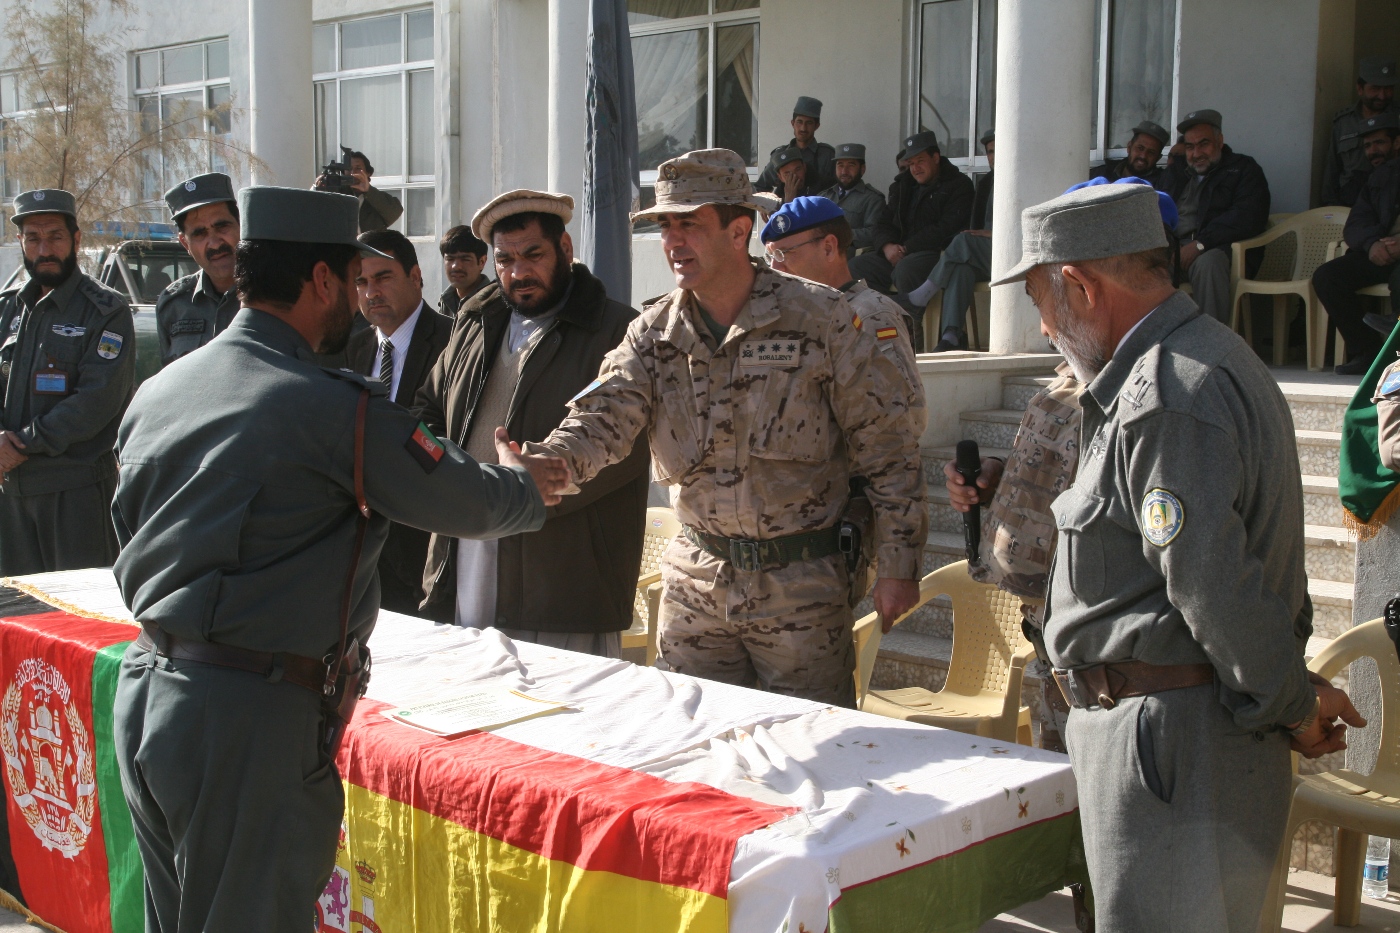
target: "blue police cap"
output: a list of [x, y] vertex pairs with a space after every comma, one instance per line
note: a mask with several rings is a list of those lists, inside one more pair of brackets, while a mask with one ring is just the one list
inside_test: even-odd
[[767, 244], [844, 216], [844, 212], [838, 204], [824, 197], [803, 195], [786, 204], [771, 216], [761, 233], [761, 241]]
[[[1166, 226], [1175, 231], [1179, 218], [1177, 207], [1172, 197], [1164, 192], [1154, 189], [1158, 199], [1159, 210], [1163, 221]], [[1109, 180], [1103, 177], [1099, 177], [1076, 184], [1065, 190], [1064, 195], [1086, 187], [1109, 184]], [[1128, 177], [1115, 180], [1111, 184], [1131, 184], [1152, 187], [1146, 180], [1136, 177]]]

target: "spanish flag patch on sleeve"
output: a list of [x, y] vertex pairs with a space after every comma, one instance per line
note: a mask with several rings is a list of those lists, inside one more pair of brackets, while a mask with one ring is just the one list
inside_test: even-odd
[[863, 320], [857, 312], [853, 314], [852, 324], [857, 331], [863, 330]]
[[898, 336], [898, 331], [896, 327], [891, 326], [889, 327], [883, 327], [876, 330], [876, 336], [878, 340], [883, 341], [894, 339]]
[[445, 454], [445, 447], [439, 439], [420, 421], [415, 430], [408, 440], [405, 445], [407, 450], [423, 469], [426, 474], [434, 471]]

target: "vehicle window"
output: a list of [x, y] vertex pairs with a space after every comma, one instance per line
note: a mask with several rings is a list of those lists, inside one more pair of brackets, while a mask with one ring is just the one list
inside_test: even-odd
[[141, 303], [154, 303], [164, 289], [177, 279], [198, 271], [198, 267], [191, 256], [179, 246], [150, 248], [128, 247], [123, 253], [135, 287], [141, 294], [136, 300]]

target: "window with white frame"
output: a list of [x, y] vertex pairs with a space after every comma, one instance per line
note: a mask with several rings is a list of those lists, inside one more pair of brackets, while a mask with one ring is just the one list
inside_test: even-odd
[[374, 167], [373, 186], [398, 196], [406, 211], [391, 227], [410, 236], [435, 235], [435, 140], [433, 11], [421, 10], [315, 25], [313, 32], [315, 154], [317, 170], [340, 157], [340, 145], [364, 153]]
[[32, 103], [22, 100], [22, 85], [17, 74], [12, 72], [0, 75], [0, 198], [9, 203], [22, 189], [20, 179], [6, 168], [4, 157], [5, 150], [9, 143], [5, 122], [23, 117], [33, 109]]
[[758, 110], [759, 0], [627, 0], [634, 70], [643, 206], [653, 203], [657, 167], [665, 161], [696, 149], [727, 148], [737, 152], [750, 168], [750, 175], [756, 179], [761, 161], [758, 149]]
[[[996, 0], [918, 0], [916, 9], [918, 46], [915, 64], [912, 127], [937, 133], [943, 153], [958, 164], [986, 170], [985, 155], [975, 143], [982, 133], [994, 126], [996, 94]], [[1133, 126], [1146, 119], [1170, 128], [1173, 119], [1178, 0], [1096, 0], [1090, 159], [1095, 162], [1124, 156]]]
[[[225, 162], [208, 142], [209, 135], [228, 136], [230, 131], [229, 41], [225, 38], [218, 39], [142, 51], [134, 54], [134, 84], [140, 135], [158, 140], [158, 145], [145, 154], [140, 194], [144, 201], [157, 201], [169, 187], [190, 176], [211, 171], [228, 171]], [[191, 144], [191, 137], [202, 136], [204, 143]]]

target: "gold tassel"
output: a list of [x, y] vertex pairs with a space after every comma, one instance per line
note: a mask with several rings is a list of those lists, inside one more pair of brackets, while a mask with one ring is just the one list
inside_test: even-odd
[[1343, 523], [1346, 530], [1360, 541], [1373, 539], [1400, 509], [1400, 484], [1390, 490], [1386, 497], [1373, 513], [1369, 522], [1363, 522], [1344, 507]]
[[24, 917], [28, 923], [56, 933], [64, 933], [66, 932], [51, 924], [45, 922], [36, 915], [30, 911], [8, 892], [0, 888], [0, 906]]
[[10, 577], [0, 578], [0, 585], [18, 590], [58, 610], [83, 618], [123, 625], [139, 627], [139, 623], [127, 618], [120, 618], [85, 609], [51, 595], [31, 584]]

